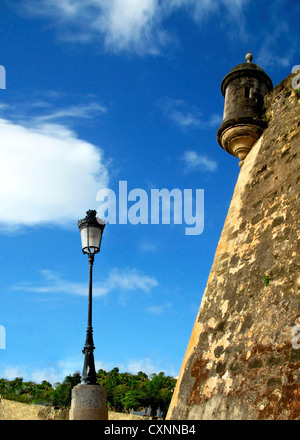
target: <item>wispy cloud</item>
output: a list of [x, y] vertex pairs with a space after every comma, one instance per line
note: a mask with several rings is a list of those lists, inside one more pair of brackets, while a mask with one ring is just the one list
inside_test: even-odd
[[190, 172], [198, 170], [212, 172], [216, 171], [217, 167], [217, 163], [214, 161], [205, 156], [200, 154], [193, 150], [187, 150], [189, 151], [185, 151], [181, 159], [182, 159], [185, 164], [185, 172]]
[[[292, 56], [294, 55], [295, 51], [295, 43], [292, 38], [290, 34], [289, 27], [286, 22], [282, 21], [274, 27], [273, 33], [268, 33], [262, 38], [260, 47], [257, 58], [257, 63], [266, 66], [272, 66], [277, 65], [281, 67], [287, 67], [291, 65]], [[286, 40], [290, 43], [284, 46], [290, 49], [281, 53], [278, 50], [278, 44], [277, 44], [279, 40]]]
[[0, 111], [3, 110], [7, 110], [9, 107], [9, 105], [4, 103], [0, 103]]
[[79, 123], [85, 119], [94, 119], [100, 115], [105, 115], [108, 111], [107, 107], [95, 101], [83, 102], [81, 97], [79, 97], [80, 101], [66, 107], [62, 101], [66, 101], [66, 94], [49, 91], [45, 91], [41, 92], [36, 92], [29, 102], [25, 99], [20, 102], [17, 101], [12, 105], [0, 104], [0, 112], [8, 119], [29, 127], [46, 123], [61, 124], [71, 126]]
[[158, 373], [162, 371], [161, 367], [154, 361], [150, 358], [145, 358], [141, 359], [133, 359], [129, 361], [126, 367], [126, 371], [127, 371], [133, 374], [136, 374], [141, 371], [147, 373], [145, 374], [149, 375], [153, 373]]
[[[58, 382], [62, 382], [66, 376], [72, 375], [77, 371], [81, 372], [83, 364], [82, 356], [76, 356], [74, 357], [56, 361], [51, 363], [51, 366], [36, 368], [36, 365], [29, 366], [21, 365], [6, 365], [5, 368], [0, 369], [0, 376], [12, 381], [17, 377], [22, 377], [24, 381], [32, 381], [36, 383], [40, 383], [44, 380], [48, 381], [53, 385]], [[106, 365], [102, 362], [96, 361], [95, 364], [96, 370], [102, 368], [106, 369]]]
[[[22, 377], [24, 381], [32, 381], [36, 383], [40, 383], [44, 380], [48, 381], [53, 385], [58, 382], [62, 383], [66, 376], [72, 375], [77, 371], [82, 372], [83, 362], [82, 356], [73, 356], [73, 357], [55, 361], [49, 366], [38, 368], [36, 366], [24, 365], [6, 365], [2, 368], [0, 367], [0, 376], [9, 380], [13, 380], [17, 377]], [[149, 375], [153, 373], [157, 374], [162, 371], [169, 375], [175, 376], [175, 372], [171, 370], [166, 371], [166, 364], [162, 367], [161, 363], [149, 356], [148, 357], [133, 359], [128, 359], [126, 363], [120, 364], [116, 358], [115, 364], [113, 360], [109, 364], [99, 359], [95, 358], [95, 365], [96, 371], [103, 369], [109, 371], [118, 365], [121, 371], [128, 372], [132, 374], [136, 374], [141, 371]]]
[[210, 17], [214, 14], [216, 16], [222, 15], [222, 18], [236, 22], [235, 31], [244, 31], [245, 11], [245, 7], [249, 4], [251, 0], [201, 0], [203, 1], [195, 0], [170, 0], [163, 5], [163, 8], [170, 14], [177, 10], [185, 10], [193, 19], [196, 23], [201, 24], [206, 19]]
[[147, 307], [146, 311], [150, 313], [150, 314], [157, 315], [161, 315], [165, 312], [164, 311], [171, 308], [171, 303], [163, 303], [165, 304], [155, 305]]
[[61, 109], [57, 109], [49, 113], [42, 115], [37, 116], [35, 119], [37, 122], [50, 121], [56, 120], [60, 121], [63, 119], [83, 119], [81, 118], [87, 119], [92, 118], [98, 113], [106, 113], [108, 109], [96, 103], [91, 103], [86, 105], [75, 105]]
[[54, 0], [50, 1], [40, 0], [28, 0], [20, 2], [30, 15], [44, 16], [45, 18], [55, 20], [61, 38], [69, 41], [85, 43], [98, 39], [102, 40], [105, 50], [114, 52], [131, 51], [141, 54], [148, 53], [156, 54], [159, 47], [165, 44], [165, 40], [169, 37], [160, 25], [161, 15], [161, 9], [159, 0], [85, 0]]
[[145, 241], [142, 241], [139, 245], [139, 251], [141, 252], [154, 253], [158, 251], [159, 249], [159, 244], [157, 243]]
[[127, 270], [114, 269], [112, 270], [106, 283], [108, 289], [111, 290], [121, 289], [130, 291], [131, 290], [140, 290], [148, 292], [154, 287], [158, 286], [158, 281], [153, 277], [148, 276], [142, 273], [135, 269]]
[[170, 0], [166, 1], [154, 0], [84, 0], [26, 0], [20, 0], [19, 4], [32, 16], [41, 16], [51, 21], [59, 31], [60, 37], [67, 41], [85, 43], [100, 39], [105, 49], [112, 52], [130, 51], [140, 55], [149, 54], [158, 54], [162, 48], [172, 41], [171, 33], [166, 30], [165, 21], [173, 14], [180, 10], [186, 13], [200, 26], [204, 20], [213, 14], [217, 17], [221, 16], [235, 24], [234, 30], [243, 33], [245, 17], [244, 9], [250, 0]]
[[[33, 368], [30, 377], [26, 378], [40, 384], [43, 380], [47, 380], [53, 385], [58, 382], [62, 382], [66, 376], [72, 376], [75, 372], [79, 371], [81, 373], [83, 365], [83, 361], [81, 356], [74, 356], [74, 357], [61, 360], [54, 362], [52, 366], [50, 366], [43, 368]], [[103, 363], [105, 362], [95, 360], [95, 368], [97, 372], [100, 369], [108, 370], [107, 364]], [[27, 377], [26, 370], [24, 370], [25, 375], [20, 377]]]
[[188, 104], [188, 103], [183, 100], [167, 98], [159, 104], [164, 116], [183, 129], [205, 129], [214, 128], [221, 124], [222, 119], [221, 115], [213, 114], [207, 119], [203, 118], [203, 113], [197, 108]]
[[[93, 283], [93, 296], [98, 297], [103, 297], [112, 292], [122, 292], [139, 291], [148, 292], [159, 284], [155, 278], [147, 275], [135, 269], [123, 269], [113, 268], [109, 274], [106, 280], [100, 283]], [[50, 293], [64, 293], [82, 296], [87, 296], [88, 292], [86, 283], [76, 282], [63, 279], [59, 274], [49, 270], [43, 270], [41, 273], [43, 279], [43, 283], [20, 282], [10, 287], [14, 290], [25, 291], [45, 294]], [[124, 299], [122, 295], [122, 302]]]
[[30, 120], [25, 123], [15, 122], [5, 119], [0, 119], [1, 145], [0, 178], [0, 201], [1, 205], [0, 224], [3, 229], [13, 229], [23, 225], [30, 226], [41, 224], [65, 224], [78, 218], [80, 212], [84, 211], [87, 205], [94, 206], [95, 202], [95, 195], [100, 188], [108, 186], [109, 176], [101, 148], [78, 138], [76, 132], [70, 129], [67, 125], [44, 121], [39, 123]]

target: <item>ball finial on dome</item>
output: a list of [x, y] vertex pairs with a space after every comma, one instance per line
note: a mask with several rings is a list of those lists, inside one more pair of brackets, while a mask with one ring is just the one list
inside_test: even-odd
[[248, 63], [252, 62], [253, 56], [251, 52], [249, 50], [247, 54], [246, 54], [245, 58], [247, 62]]

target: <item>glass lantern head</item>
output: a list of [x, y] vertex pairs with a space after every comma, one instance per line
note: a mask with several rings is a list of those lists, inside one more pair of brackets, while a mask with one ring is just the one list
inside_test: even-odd
[[86, 212], [87, 216], [83, 219], [78, 221], [78, 226], [80, 231], [81, 237], [82, 250], [84, 254], [95, 254], [101, 251], [100, 249], [103, 231], [106, 223], [96, 217], [97, 212], [94, 210], [90, 210]]

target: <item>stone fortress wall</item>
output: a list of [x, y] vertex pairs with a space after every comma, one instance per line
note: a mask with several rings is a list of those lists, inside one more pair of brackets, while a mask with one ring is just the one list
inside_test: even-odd
[[[300, 349], [298, 345], [300, 336], [299, 250], [300, 216], [299, 202], [300, 188], [300, 94], [292, 89], [292, 80], [295, 75], [291, 74], [264, 97], [265, 113], [264, 117], [268, 125], [243, 162], [200, 307], [186, 352], [167, 418], [171, 420], [236, 419], [300, 419]], [[298, 343], [294, 333], [298, 328]]]

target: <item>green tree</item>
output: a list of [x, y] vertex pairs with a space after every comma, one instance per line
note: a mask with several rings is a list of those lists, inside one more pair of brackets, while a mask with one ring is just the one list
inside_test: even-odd
[[169, 405], [172, 397], [172, 394], [176, 384], [176, 379], [170, 376], [165, 376], [165, 372], [161, 372], [158, 374], [151, 374], [150, 377], [149, 389], [151, 397], [151, 405], [152, 409], [157, 409], [158, 407], [166, 414]]
[[112, 407], [114, 411], [122, 411], [124, 406], [124, 398], [128, 389], [127, 385], [125, 384], [120, 384], [116, 386], [113, 391], [112, 403]]
[[139, 388], [127, 391], [124, 397], [123, 402], [123, 407], [126, 412], [127, 412], [133, 409], [133, 410], [137, 410], [144, 407], [148, 404], [149, 398], [146, 390], [144, 387], [140, 387], [142, 388]]
[[74, 375], [69, 375], [65, 377], [63, 383], [57, 383], [55, 384], [55, 388], [51, 394], [51, 399], [54, 405], [57, 406], [66, 407], [70, 407], [71, 403], [71, 394], [72, 388], [80, 383], [81, 377], [80, 373], [78, 371], [73, 374]]

